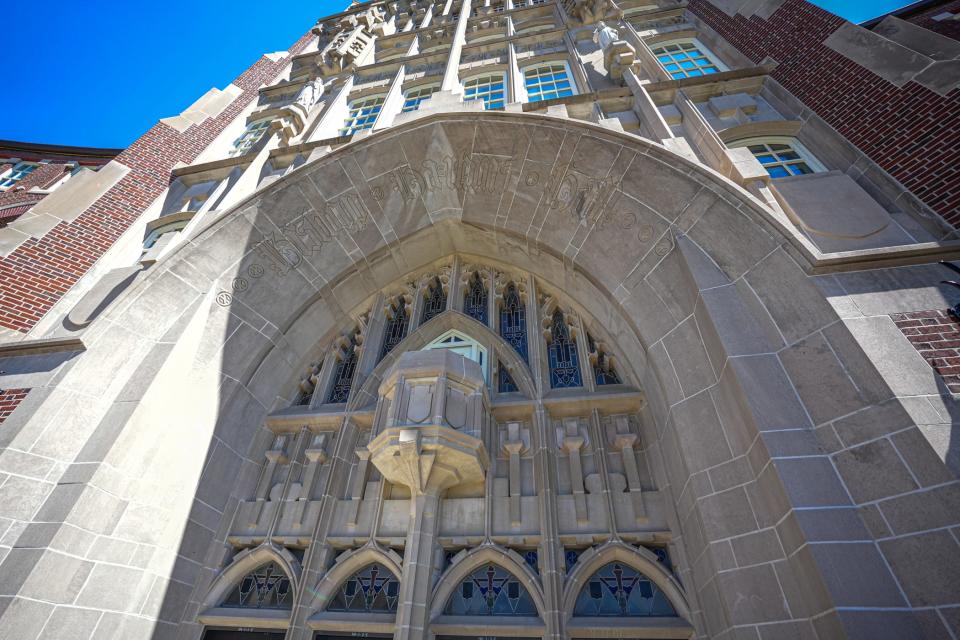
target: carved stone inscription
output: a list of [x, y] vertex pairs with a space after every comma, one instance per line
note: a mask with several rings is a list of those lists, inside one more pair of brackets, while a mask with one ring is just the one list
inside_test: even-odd
[[[322, 254], [326, 246], [342, 236], [361, 232], [370, 225], [374, 214], [359, 193], [351, 191], [323, 204], [311, 204], [307, 209], [272, 233], [263, 235], [254, 245], [241, 267], [240, 275], [215, 296], [221, 306], [231, 305], [234, 296], [243, 292], [266, 274], [283, 276], [303, 263]], [[517, 181], [514, 174], [520, 174], [522, 160], [510, 157], [463, 153], [424, 160], [417, 166], [401, 165], [366, 183], [373, 200], [380, 204], [397, 195], [406, 206], [435, 194], [452, 194], [461, 199], [471, 195], [493, 195], [502, 193]], [[539, 202], [550, 211], [568, 215], [574, 224], [603, 228], [612, 222], [621, 230], [639, 232], [639, 241], [650, 240], [641, 236], [650, 232], [643, 227], [637, 231], [632, 223], [635, 216], [628, 211], [606, 211], [620, 185], [619, 178], [593, 177], [580, 173], [571, 162], [557, 162], [547, 171], [527, 171], [523, 173], [523, 187], [540, 191]]]

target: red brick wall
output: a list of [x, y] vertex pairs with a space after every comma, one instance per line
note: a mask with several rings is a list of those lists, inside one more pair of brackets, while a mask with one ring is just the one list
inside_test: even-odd
[[[290, 60], [285, 58], [275, 62], [263, 57], [233, 82], [244, 92], [220, 114], [188, 129], [181, 133], [159, 122], [115, 159], [132, 169], [123, 179], [74, 221], [61, 223], [41, 238], [28, 240], [5, 258], [0, 258], [0, 326], [26, 333], [71, 288], [168, 185], [170, 171], [177, 162], [190, 163], [258, 94], [258, 88], [273, 79]], [[313, 37], [308, 32], [289, 49], [291, 56], [301, 52]]]
[[960, 20], [952, 20], [936, 21], [931, 18], [936, 15], [946, 12], [951, 12], [954, 14], [960, 14], [960, 0], [945, 3], [902, 19], [954, 39], [960, 40]]
[[[64, 176], [70, 168], [63, 164], [50, 163], [42, 164], [8, 190], [0, 192], [0, 227], [14, 220], [3, 215], [3, 210], [9, 211], [8, 206], [27, 204], [32, 205], [43, 199], [44, 194], [29, 194], [29, 190], [36, 187], [42, 189], [48, 188]], [[7, 163], [0, 163], [0, 177], [14, 165]], [[22, 158], [32, 162], [33, 158]]]
[[960, 221], [960, 88], [943, 97], [913, 82], [898, 88], [825, 46], [822, 42], [843, 24], [844, 20], [803, 0], [788, 0], [767, 20], [757, 17], [729, 16], [705, 0], [690, 0], [688, 8], [729, 42], [757, 64], [768, 55], [780, 63], [772, 74], [775, 79], [924, 202], [957, 227]]
[[17, 407], [20, 403], [29, 393], [30, 389], [0, 389], [0, 424], [2, 424], [5, 420]]
[[956, 393], [960, 392], [960, 323], [945, 310], [925, 310], [892, 315], [891, 317], [900, 330], [934, 369], [941, 375], [951, 392]]

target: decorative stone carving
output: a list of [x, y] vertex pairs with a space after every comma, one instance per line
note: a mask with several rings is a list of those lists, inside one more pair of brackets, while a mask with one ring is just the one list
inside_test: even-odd
[[604, 56], [604, 67], [611, 79], [621, 81], [625, 69], [633, 65], [635, 61], [636, 51], [630, 43], [619, 39], [619, 32], [600, 20], [594, 32], [593, 41], [600, 46]]
[[642, 490], [636, 457], [635, 448], [639, 442], [639, 436], [632, 430], [628, 415], [615, 415], [611, 417], [612, 427], [612, 433], [608, 432], [612, 450], [620, 453], [623, 464], [624, 473], [626, 480], [626, 489], [630, 496], [635, 518], [640, 522], [646, 521], [646, 511], [642, 496]]
[[502, 448], [504, 453], [508, 458], [509, 471], [508, 480], [510, 503], [511, 522], [516, 526], [522, 521], [521, 508], [522, 487], [521, 474], [521, 456], [529, 450], [530, 442], [529, 429], [522, 429], [522, 424], [518, 422], [509, 422], [501, 433]]
[[309, 112], [317, 103], [324, 93], [324, 84], [322, 79], [318, 78], [307, 82], [298, 94], [295, 100], [295, 104], [301, 106], [305, 111]]
[[571, 488], [573, 494], [577, 521], [583, 523], [589, 521], [581, 457], [581, 451], [587, 442], [585, 436], [581, 434], [579, 418], [563, 418], [562, 437], [559, 441], [561, 447], [567, 454], [568, 458]]
[[573, 0], [567, 7], [570, 16], [584, 25], [592, 24], [600, 20], [614, 20], [622, 18], [623, 12], [613, 0]]

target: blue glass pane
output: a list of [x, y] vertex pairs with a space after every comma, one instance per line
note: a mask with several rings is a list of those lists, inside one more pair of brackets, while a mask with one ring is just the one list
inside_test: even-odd
[[672, 61], [672, 59], [670, 55], [660, 55], [659, 57], [658, 55], [658, 60], [663, 63], [667, 63]]
[[680, 67], [676, 64], [667, 64], [665, 67], [667, 71], [677, 71]]
[[506, 288], [500, 313], [500, 334], [517, 352], [527, 362], [527, 333], [525, 307], [520, 299], [518, 292], [514, 284], [510, 283]]
[[717, 73], [718, 69], [715, 67], [710, 66], [708, 67], [704, 67], [702, 70], [704, 74], [708, 74]]
[[561, 97], [565, 97], [574, 95], [571, 89], [566, 89], [559, 92], [559, 96]]
[[576, 342], [569, 335], [568, 329], [562, 312], [558, 309], [554, 312], [552, 320], [551, 337], [548, 347], [548, 360], [550, 368], [551, 388], [566, 388], [582, 386]]
[[629, 566], [619, 563], [612, 563], [597, 571], [582, 589], [577, 599], [574, 609], [574, 616], [625, 617], [673, 617], [677, 615], [671, 603], [655, 584], [645, 576]]
[[446, 605], [444, 613], [450, 615], [483, 616], [536, 616], [538, 612], [529, 594], [516, 577], [497, 565], [489, 564], [476, 570], [460, 584], [460, 588], [454, 591]]
[[766, 168], [771, 177], [776, 178], [788, 177], [790, 174], [784, 167], [780, 166], [772, 166]]
[[221, 606], [231, 608], [270, 609], [292, 609], [293, 595], [290, 582], [279, 566], [275, 563], [271, 562], [256, 569], [245, 576], [228, 595]]
[[685, 77], [686, 77], [684, 73], [685, 72], [679, 71], [681, 72], [676, 72], [671, 74], [672, 78], [675, 79], [681, 79]]

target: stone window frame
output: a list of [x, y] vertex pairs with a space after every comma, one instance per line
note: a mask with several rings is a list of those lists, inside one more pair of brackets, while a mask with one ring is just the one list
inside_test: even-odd
[[[339, 136], [348, 136], [373, 127], [381, 113], [387, 97], [387, 93], [377, 93], [355, 97], [347, 102], [348, 113], [343, 125], [339, 130]], [[363, 109], [369, 109], [369, 112], [364, 113]]]
[[[464, 101], [483, 100], [484, 110], [502, 110], [505, 106], [507, 99], [508, 80], [506, 71], [499, 70], [474, 74], [463, 79], [462, 84], [464, 91]], [[498, 77], [500, 78], [500, 98], [487, 100], [484, 96], [489, 95], [496, 95], [497, 91], [493, 90], [497, 83], [493, 80]], [[468, 97], [468, 91], [471, 87], [477, 89], [472, 97]], [[475, 82], [474, 87], [469, 86], [471, 82]], [[498, 102], [498, 106], [489, 106]]]
[[17, 162], [0, 177], [0, 192], [4, 192], [16, 187], [18, 183], [35, 171], [39, 168], [41, 163], [21, 160]]
[[[795, 137], [791, 136], [760, 136], [738, 139], [727, 144], [731, 148], [749, 148], [755, 146], [764, 145], [770, 153], [758, 155], [756, 151], [750, 149], [754, 156], [773, 179], [802, 176], [830, 171], [814, 154]], [[789, 146], [789, 151], [797, 155], [797, 159], [789, 159], [785, 160], [778, 157], [776, 162], [763, 163], [759, 155], [773, 155], [776, 151], [769, 148], [772, 144]], [[807, 173], [801, 172], [795, 173], [785, 167], [804, 163], [811, 171]], [[771, 168], [783, 168], [788, 175], [775, 175]]]
[[249, 122], [246, 126], [242, 134], [233, 141], [230, 153], [230, 157], [236, 157], [244, 155], [250, 151], [264, 136], [268, 132], [273, 121], [273, 118], [262, 118]]
[[[660, 41], [649, 45], [650, 49], [657, 61], [668, 76], [673, 79], [679, 79], [709, 75], [730, 70], [712, 50], [703, 43], [698, 37], [684, 37], [675, 39]], [[674, 62], [667, 63], [660, 59], [663, 55], [670, 55], [656, 50], [669, 46], [680, 45], [689, 44], [700, 52], [711, 64], [706, 66], [715, 66], [717, 70], [706, 73], [702, 71], [701, 65], [696, 65], [696, 69], [700, 73], [691, 75], [685, 70], [672, 71], [666, 67]], [[683, 72], [683, 75], [679, 77], [675, 74]]]
[[418, 111], [421, 103], [432, 98], [433, 94], [439, 91], [442, 86], [438, 81], [433, 83], [421, 84], [405, 89], [403, 97], [403, 105], [401, 109], [401, 113], [408, 113]]
[[[568, 60], [562, 59], [555, 60], [544, 60], [522, 67], [520, 70], [523, 80], [523, 85], [526, 98], [525, 102], [537, 102], [576, 95], [579, 93], [575, 78]], [[538, 71], [543, 69], [550, 68], [553, 76], [551, 82], [556, 83], [556, 72], [552, 69], [559, 65], [563, 67], [563, 71], [569, 84], [569, 94], [564, 95], [554, 86], [555, 91], [549, 92], [539, 91], [535, 100], [531, 97], [530, 86], [527, 75], [531, 71]], [[545, 83], [541, 82], [534, 86], [541, 86]], [[550, 97], [545, 97], [552, 93], [557, 94]]]
[[[429, 350], [448, 349], [478, 363], [482, 369], [485, 381], [489, 381], [490, 360], [487, 349], [476, 339], [460, 330], [452, 329], [445, 332], [430, 342], [420, 350]], [[453, 337], [461, 339], [462, 343], [447, 343], [446, 341]], [[459, 352], [463, 349], [469, 349], [469, 354]]]

